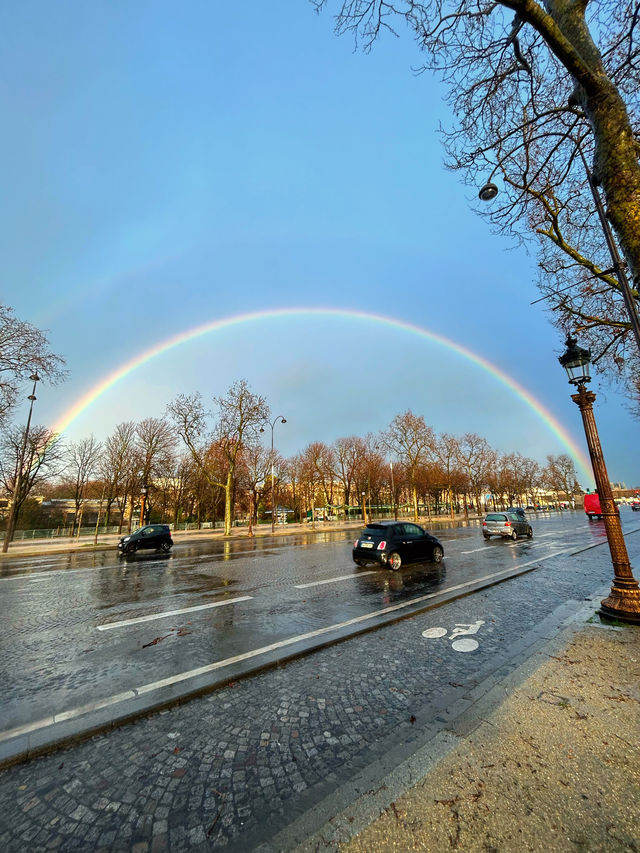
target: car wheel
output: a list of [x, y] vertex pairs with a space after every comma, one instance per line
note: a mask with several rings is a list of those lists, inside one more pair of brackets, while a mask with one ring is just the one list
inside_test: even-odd
[[390, 568], [395, 571], [399, 570], [401, 566], [402, 562], [400, 555], [396, 552], [392, 552], [389, 556], [387, 562]]
[[490, 534], [483, 533], [483, 537], [485, 540], [489, 540], [491, 538]]
[[355, 564], [361, 567], [365, 567], [367, 565], [366, 561], [363, 560], [359, 558], [354, 558], [354, 560]]
[[163, 552], [167, 553], [171, 550], [172, 544], [172, 543], [166, 542], [166, 541], [162, 543], [160, 547]]
[[135, 553], [137, 549], [137, 545], [134, 543], [132, 543], [127, 546], [126, 551], [127, 554], [133, 554]]
[[432, 556], [432, 561], [435, 563], [441, 563], [444, 557], [444, 552], [441, 546], [436, 545], [433, 549]]
[[593, 516], [592, 514], [588, 514], [588, 518], [590, 522], [591, 521], [593, 520]]
[[514, 530], [512, 530], [511, 534], [511, 538], [513, 541], [517, 540], [517, 532]]
[[527, 538], [531, 539], [533, 536], [533, 531], [531, 527], [529, 527], [527, 531]]

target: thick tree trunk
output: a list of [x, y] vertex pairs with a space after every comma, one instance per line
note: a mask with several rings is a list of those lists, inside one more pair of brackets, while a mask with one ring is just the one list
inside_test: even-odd
[[638, 161], [638, 144], [635, 138], [626, 106], [617, 88], [606, 74], [600, 53], [591, 36], [584, 17], [585, 3], [577, 3], [573, 0], [547, 0], [545, 6], [562, 33], [576, 50], [591, 72], [587, 75], [575, 76], [576, 86], [573, 97], [585, 112], [593, 131], [595, 146], [593, 169], [596, 182], [601, 184], [605, 195], [607, 214], [629, 265], [633, 286], [637, 292], [640, 279], [640, 165]]

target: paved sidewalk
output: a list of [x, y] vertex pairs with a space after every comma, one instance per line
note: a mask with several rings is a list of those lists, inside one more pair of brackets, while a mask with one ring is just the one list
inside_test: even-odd
[[[367, 793], [295, 850], [299, 852], [337, 850], [347, 853], [406, 853], [410, 851], [460, 851], [471, 853], [535, 851], [561, 853], [579, 851], [638, 851], [640, 847], [640, 628], [603, 626], [596, 615], [588, 625], [562, 633], [543, 656], [547, 659], [540, 665], [537, 655], [495, 688], [493, 700], [504, 700], [483, 719], [476, 709], [467, 729], [462, 721], [457, 732], [413, 756], [384, 780], [378, 790]], [[531, 669], [525, 681], [514, 688], [514, 684]], [[346, 840], [363, 825], [363, 829], [350, 841]]]

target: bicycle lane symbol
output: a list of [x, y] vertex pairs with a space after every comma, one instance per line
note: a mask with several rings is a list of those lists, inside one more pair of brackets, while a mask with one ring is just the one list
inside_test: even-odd
[[[470, 635], [477, 634], [481, 626], [485, 624], [484, 620], [479, 620], [474, 623], [466, 624], [457, 624], [451, 632], [449, 636], [452, 649], [459, 652], [470, 652], [476, 650], [479, 646], [477, 640], [471, 638]], [[433, 627], [422, 632], [422, 636], [427, 639], [437, 639], [447, 637], [447, 629], [440, 627]]]

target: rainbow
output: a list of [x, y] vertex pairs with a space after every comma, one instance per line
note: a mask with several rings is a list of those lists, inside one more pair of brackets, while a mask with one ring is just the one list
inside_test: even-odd
[[176, 334], [162, 341], [118, 367], [89, 390], [66, 411], [54, 425], [54, 432], [62, 433], [93, 403], [121, 380], [138, 368], [171, 349], [213, 332], [248, 323], [271, 319], [293, 317], [330, 317], [353, 319], [380, 324], [386, 327], [411, 333], [438, 344], [472, 362], [506, 386], [519, 398], [530, 407], [567, 449], [577, 463], [588, 481], [593, 482], [593, 476], [589, 459], [558, 420], [535, 398], [509, 375], [480, 355], [441, 335], [411, 323], [384, 316], [362, 311], [320, 307], [312, 308], [292, 307], [240, 314], [209, 322]]

